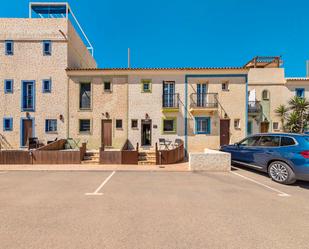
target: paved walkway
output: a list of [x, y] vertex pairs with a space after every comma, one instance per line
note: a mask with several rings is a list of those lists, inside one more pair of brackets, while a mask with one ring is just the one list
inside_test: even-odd
[[188, 162], [183, 163], [166, 165], [91, 165], [89, 164], [85, 165], [81, 164], [69, 165], [64, 164], [60, 165], [56, 165], [51, 164], [45, 165], [0, 165], [0, 171], [8, 171], [12, 170], [41, 171], [51, 170], [62, 171], [162, 171], [179, 172], [188, 171]]

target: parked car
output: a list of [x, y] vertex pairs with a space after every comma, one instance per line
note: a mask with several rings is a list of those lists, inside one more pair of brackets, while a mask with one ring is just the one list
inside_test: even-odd
[[291, 184], [298, 180], [305, 180], [309, 181], [309, 135], [301, 134], [279, 133], [264, 133], [262, 134], [257, 134], [250, 136], [235, 144], [222, 146], [220, 150], [222, 151], [231, 153], [232, 162], [259, 170], [268, 173], [271, 178], [275, 181], [284, 184]]

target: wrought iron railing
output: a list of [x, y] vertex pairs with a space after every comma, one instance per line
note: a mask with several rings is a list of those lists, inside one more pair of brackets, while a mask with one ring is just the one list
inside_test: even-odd
[[260, 113], [262, 111], [262, 107], [259, 101], [249, 101], [248, 104], [248, 113]]
[[162, 107], [165, 108], [179, 108], [179, 94], [177, 93], [173, 94], [163, 94], [162, 97]]
[[218, 106], [218, 94], [216, 93], [192, 93], [190, 96], [190, 107], [193, 108], [217, 108]]

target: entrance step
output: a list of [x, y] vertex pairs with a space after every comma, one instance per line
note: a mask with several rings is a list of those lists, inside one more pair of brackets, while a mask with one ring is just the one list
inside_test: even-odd
[[139, 151], [138, 160], [138, 165], [156, 165], [156, 155], [155, 151], [141, 151], [140, 153]]
[[87, 151], [85, 154], [85, 155], [83, 159], [82, 164], [99, 164], [100, 154], [98, 151]]

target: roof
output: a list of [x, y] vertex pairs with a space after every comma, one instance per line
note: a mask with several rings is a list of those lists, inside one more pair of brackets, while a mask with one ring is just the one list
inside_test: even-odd
[[294, 78], [286, 78], [286, 80], [293, 81], [309, 81], [309, 78], [305, 77], [301, 77], [297, 78], [296, 77]]
[[157, 67], [152, 68], [150, 67], [146, 67], [144, 68], [68, 68], [65, 70], [70, 71], [101, 71], [99, 70], [108, 71], [131, 71], [150, 70], [158, 70], [156, 71], [165, 70], [178, 70], [182, 71], [191, 70], [218, 70], [237, 69], [246, 69], [242, 67], [161, 67], [163, 68]]

